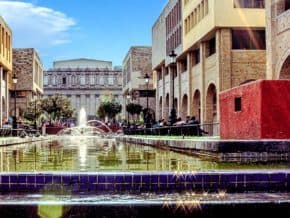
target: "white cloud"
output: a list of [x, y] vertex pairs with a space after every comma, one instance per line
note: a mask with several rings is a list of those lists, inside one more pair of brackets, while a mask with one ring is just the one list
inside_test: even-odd
[[33, 47], [39, 49], [62, 44], [70, 43], [69, 32], [76, 24], [74, 19], [61, 12], [49, 8], [37, 6], [33, 4], [17, 1], [0, 1], [0, 14], [6, 21], [12, 30], [13, 34], [14, 43], [13, 47]]

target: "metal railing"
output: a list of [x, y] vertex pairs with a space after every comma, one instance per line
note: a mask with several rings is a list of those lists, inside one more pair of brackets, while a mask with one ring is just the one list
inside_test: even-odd
[[219, 132], [220, 124], [218, 123], [212, 123], [208, 124], [207, 123], [203, 124], [188, 125], [174, 126], [169, 126], [153, 128], [126, 128], [123, 130], [125, 135], [154, 135], [159, 136], [157, 135], [163, 136], [167, 135], [172, 136], [219, 136]]
[[38, 135], [40, 134], [38, 130], [30, 129], [20, 129], [4, 128], [0, 128], [0, 137], [18, 137], [30, 135]]

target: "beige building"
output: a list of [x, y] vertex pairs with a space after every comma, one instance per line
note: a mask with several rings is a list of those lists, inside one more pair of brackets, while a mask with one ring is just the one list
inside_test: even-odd
[[290, 79], [290, 0], [267, 0], [266, 3], [267, 30], [267, 79]]
[[[183, 23], [182, 40], [182, 53], [177, 55], [177, 64], [172, 66], [165, 64], [162, 68], [157, 65], [153, 66], [153, 70], [156, 72], [158, 80], [157, 85], [157, 108], [162, 108], [160, 110], [159, 117], [166, 117], [169, 111], [173, 89], [169, 89], [173, 76], [174, 78], [174, 87], [175, 107], [179, 116], [184, 119], [188, 115], [197, 117], [203, 123], [208, 123], [219, 122], [218, 97], [219, 92], [239, 85], [249, 81], [265, 78], [266, 64], [265, 17], [264, 0], [259, 0], [182, 0], [182, 19]], [[153, 48], [153, 57], [155, 51]]]
[[12, 87], [12, 36], [12, 32], [1, 16], [0, 17], [0, 95], [1, 99], [0, 106], [0, 124], [1, 128], [4, 120], [8, 118], [9, 114], [9, 91]]
[[16, 113], [17, 117], [22, 117], [28, 105], [33, 99], [40, 98], [43, 94], [43, 66], [41, 61], [35, 49], [31, 48], [23, 48], [19, 49], [13, 49], [13, 73], [17, 74], [18, 82], [15, 87], [16, 92], [12, 91], [10, 101], [10, 115], [14, 115], [14, 96], [16, 93]]
[[44, 76], [44, 96], [51, 96], [55, 94], [59, 94], [67, 98], [71, 101], [71, 106], [76, 111], [74, 115], [76, 119], [81, 109], [84, 108], [87, 114], [89, 120], [93, 120], [97, 118], [97, 111], [100, 105], [100, 103], [108, 98], [117, 100], [121, 105], [123, 100], [122, 93], [122, 71], [117, 68], [112, 68], [112, 62], [108, 61], [103, 61], [92, 59], [81, 58], [77, 59], [58, 61], [54, 62], [52, 69], [45, 71]]
[[[123, 117], [125, 118], [127, 114], [126, 109], [126, 105], [131, 102], [136, 103], [142, 105], [143, 109], [147, 109], [147, 95], [148, 97], [148, 104], [149, 110], [155, 119], [155, 90], [153, 90], [153, 86], [152, 65], [152, 48], [143, 46], [135, 46], [130, 48], [123, 62], [123, 95], [124, 99], [123, 110]], [[148, 91], [146, 86], [144, 78], [146, 74], [149, 76]], [[130, 97], [130, 99], [127, 98], [128, 94]]]

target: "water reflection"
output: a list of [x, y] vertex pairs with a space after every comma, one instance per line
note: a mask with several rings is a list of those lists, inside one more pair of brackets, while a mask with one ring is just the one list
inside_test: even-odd
[[277, 168], [289, 168], [288, 164], [247, 164], [243, 164], [217, 163], [213, 161], [204, 160], [199, 158], [166, 150], [162, 150], [150, 147], [131, 144], [126, 144], [120, 143], [116, 144], [114, 140], [105, 140], [91, 137], [67, 137], [57, 141], [47, 142], [43, 142], [6, 147], [0, 148], [0, 168], [1, 172], [18, 171], [26, 172], [41, 171], [89, 171], [93, 172], [100, 171], [191, 171], [203, 170], [228, 169]]

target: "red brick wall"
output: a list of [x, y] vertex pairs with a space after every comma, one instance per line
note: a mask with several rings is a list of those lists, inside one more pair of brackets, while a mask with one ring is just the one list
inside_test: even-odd
[[[224, 139], [290, 139], [290, 81], [265, 81], [261, 80], [256, 82], [251, 83], [220, 93], [220, 111], [221, 133], [221, 138]], [[242, 111], [239, 112], [235, 112], [235, 97], [242, 97]]]

